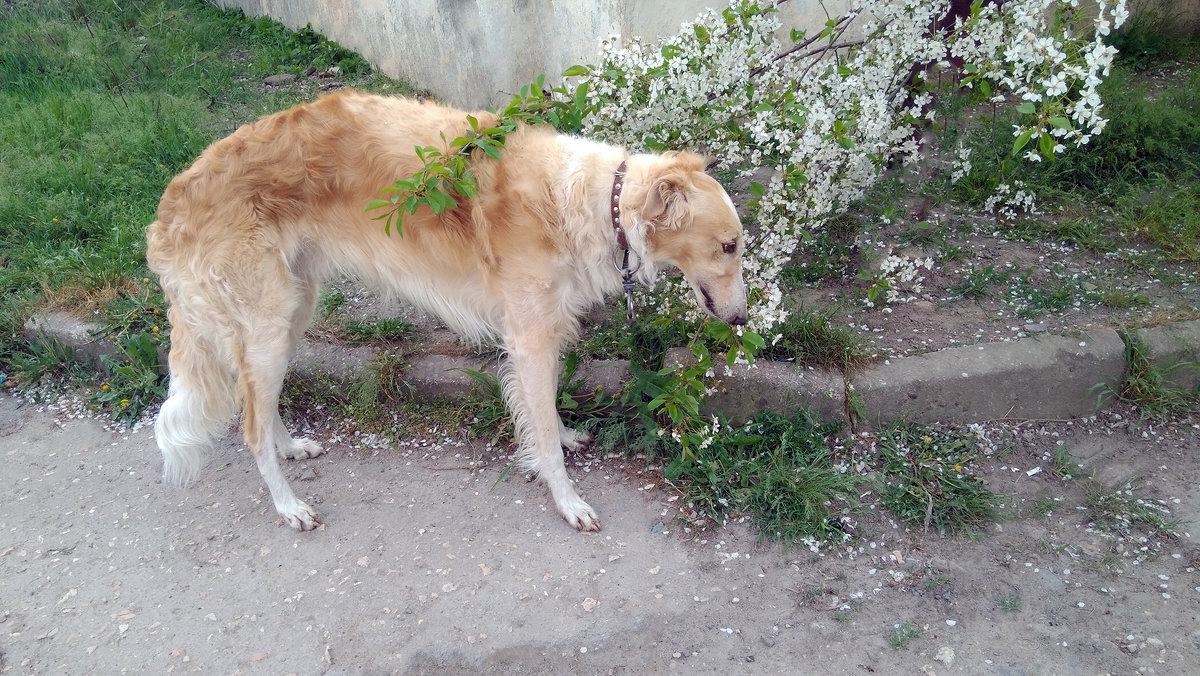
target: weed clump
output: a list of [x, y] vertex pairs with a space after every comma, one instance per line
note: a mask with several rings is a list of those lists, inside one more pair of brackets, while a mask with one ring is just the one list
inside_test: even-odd
[[998, 517], [1001, 496], [987, 488], [985, 480], [973, 473], [973, 463], [979, 456], [975, 442], [969, 437], [951, 434], [909, 423], [900, 423], [880, 433], [877, 443], [883, 504], [903, 522], [942, 532], [970, 532]]

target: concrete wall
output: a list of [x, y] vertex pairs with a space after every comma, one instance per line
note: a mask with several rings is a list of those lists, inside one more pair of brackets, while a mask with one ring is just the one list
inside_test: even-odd
[[[310, 23], [315, 30], [357, 52], [389, 76], [401, 78], [453, 104], [473, 109], [504, 104], [514, 93], [543, 73], [552, 80], [574, 64], [596, 64], [599, 60], [599, 40], [614, 35], [651, 38], [676, 34], [681, 23], [694, 18], [706, 8], [722, 9], [729, 0], [213, 0], [222, 7], [238, 7], [251, 16], [269, 15], [294, 30]], [[1200, 0], [1131, 0], [1130, 10], [1158, 17], [1155, 30], [1175, 29], [1182, 34], [1194, 33], [1200, 25]], [[829, 16], [841, 14], [851, 0], [790, 0], [781, 6], [780, 16], [785, 28], [780, 42], [787, 44], [786, 29], [794, 26], [813, 33], [820, 30]]]
[[[612, 35], [653, 37], [676, 34], [681, 23], [694, 18], [708, 6], [719, 10], [727, 5], [720, 0], [215, 0], [222, 7], [239, 7], [249, 16], [269, 15], [294, 30], [311, 23], [313, 29], [357, 52], [388, 75], [403, 79], [456, 105], [477, 108], [505, 103], [517, 91], [541, 73], [553, 78], [572, 65], [599, 62], [599, 40]], [[817, 0], [791, 0], [783, 6], [784, 25], [822, 27], [826, 19], [825, 10]], [[848, 5], [850, 0], [826, 0], [832, 13]]]

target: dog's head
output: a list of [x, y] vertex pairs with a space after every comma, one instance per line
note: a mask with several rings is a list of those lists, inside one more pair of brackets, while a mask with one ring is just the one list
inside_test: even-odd
[[716, 317], [730, 324], [744, 324], [747, 317], [747, 297], [741, 267], [744, 244], [742, 225], [730, 198], [718, 182], [704, 173], [705, 163], [701, 157], [686, 153], [669, 153], [655, 158], [647, 179], [639, 191], [639, 220], [649, 261], [670, 263], [679, 268], [692, 287], [701, 306]]

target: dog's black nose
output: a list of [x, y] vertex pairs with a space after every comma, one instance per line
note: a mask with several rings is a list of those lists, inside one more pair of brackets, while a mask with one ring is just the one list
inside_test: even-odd
[[735, 326], [745, 325], [747, 321], [747, 312], [742, 312], [730, 319], [728, 323]]

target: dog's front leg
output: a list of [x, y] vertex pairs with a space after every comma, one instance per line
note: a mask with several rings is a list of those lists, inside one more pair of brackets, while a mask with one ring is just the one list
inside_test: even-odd
[[560, 436], [560, 423], [556, 407], [555, 377], [559, 345], [559, 335], [545, 330], [545, 320], [541, 319], [541, 328], [527, 324], [521, 328], [514, 327], [515, 322], [510, 320], [507, 342], [510, 368], [506, 374], [505, 393], [515, 423], [520, 449], [520, 461], [525, 468], [535, 471], [551, 492], [556, 508], [569, 524], [582, 531], [598, 531], [602, 528], [595, 511], [579, 496], [566, 472]]

